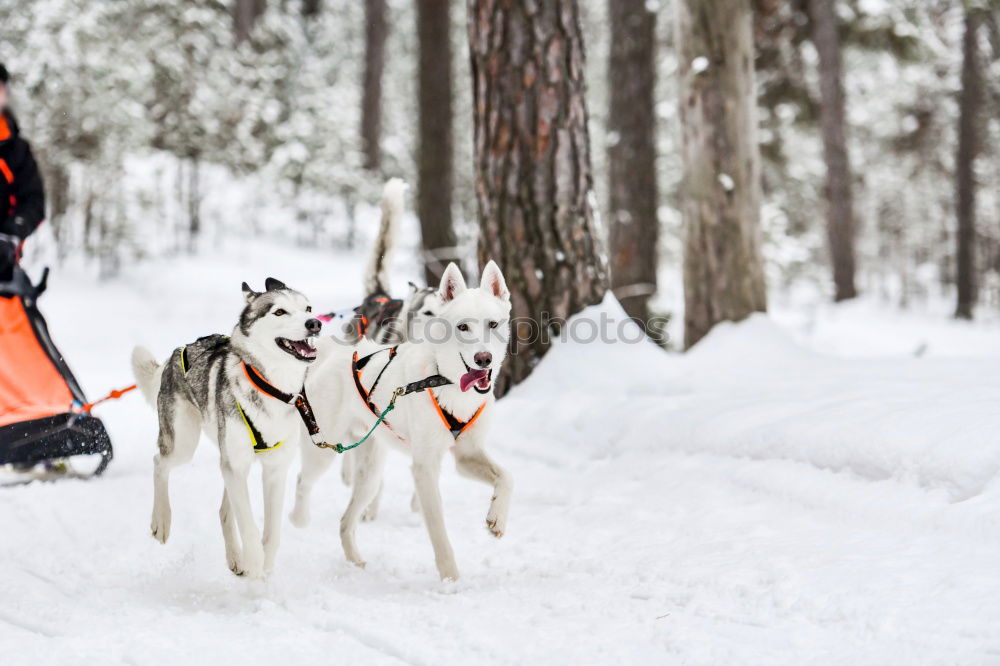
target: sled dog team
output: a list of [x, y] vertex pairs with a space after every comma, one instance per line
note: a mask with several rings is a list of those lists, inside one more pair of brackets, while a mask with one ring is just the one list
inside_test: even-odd
[[[230, 336], [211, 335], [175, 349], [162, 364], [143, 348], [134, 349], [132, 361], [138, 385], [159, 416], [158, 451], [154, 457], [154, 493], [151, 526], [153, 537], [165, 544], [172, 528], [168, 478], [173, 468], [191, 460], [202, 431], [219, 446], [224, 489], [219, 512], [228, 567], [236, 574], [257, 578], [272, 572], [279, 544], [288, 471], [299, 445], [301, 462], [290, 519], [299, 528], [309, 524], [311, 490], [336, 457], [343, 457], [343, 479], [352, 486], [352, 496], [340, 522], [341, 543], [348, 561], [365, 566], [355, 535], [358, 521], [376, 518], [385, 462], [391, 447], [410, 454], [415, 488], [413, 506], [423, 514], [441, 579], [458, 579], [459, 572], [445, 526], [438, 480], [443, 457], [450, 449], [460, 473], [491, 485], [494, 490], [485, 525], [496, 538], [504, 534], [512, 488], [512, 478], [484, 450], [494, 403], [493, 384], [506, 354], [511, 299], [500, 268], [491, 260], [483, 270], [479, 288], [468, 287], [458, 267], [450, 263], [436, 288], [414, 288], [405, 300], [392, 300], [388, 294], [387, 265], [403, 205], [405, 185], [395, 178], [385, 185], [379, 234], [365, 277], [366, 298], [353, 323], [351, 344], [320, 335], [322, 322], [304, 295], [270, 277], [260, 292], [243, 283], [244, 308]], [[247, 479], [254, 460], [261, 462], [264, 504], [263, 534], [252, 514]], [[341, 456], [332, 447], [360, 442], [370, 430], [370, 437]]]

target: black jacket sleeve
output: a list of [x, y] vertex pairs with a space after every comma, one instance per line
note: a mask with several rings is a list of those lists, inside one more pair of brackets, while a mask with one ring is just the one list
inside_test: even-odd
[[17, 138], [13, 158], [10, 165], [14, 178], [12, 187], [16, 200], [13, 214], [0, 223], [0, 233], [15, 235], [23, 239], [33, 232], [45, 218], [44, 188], [41, 176], [27, 141]]

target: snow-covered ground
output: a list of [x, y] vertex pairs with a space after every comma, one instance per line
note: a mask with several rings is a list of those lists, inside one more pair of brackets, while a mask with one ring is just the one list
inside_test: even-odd
[[[349, 494], [334, 472], [319, 486], [313, 526], [301, 532], [287, 524], [275, 574], [262, 583], [233, 577], [225, 567], [217, 516], [221, 487], [214, 449], [204, 443], [192, 464], [172, 475], [173, 531], [166, 547], [148, 536], [155, 417], [136, 395], [100, 408], [116, 445], [116, 460], [103, 479], [0, 489], [0, 664], [626, 664], [1000, 664], [1000, 327], [894, 314], [865, 302], [807, 313], [783, 311], [718, 328], [688, 355], [668, 354], [648, 344], [559, 344], [527, 382], [500, 403], [490, 449], [517, 481], [508, 533], [496, 542], [483, 527], [490, 491], [447, 470], [443, 477], [446, 514], [462, 577], [456, 584], [438, 581], [426, 532], [408, 504], [412, 485], [402, 456], [391, 461], [380, 518], [358, 529], [368, 568], [360, 571], [344, 561], [336, 526]], [[139, 342], [161, 354], [202, 334], [230, 330], [241, 304], [239, 284], [273, 275], [308, 293], [318, 306], [336, 309], [356, 303], [363, 256], [285, 249], [277, 244], [251, 241], [220, 253], [151, 264], [106, 283], [72, 267], [55, 273], [42, 304], [54, 336], [91, 398], [131, 381], [127, 353]], [[401, 287], [415, 271], [404, 255], [396, 272]]]

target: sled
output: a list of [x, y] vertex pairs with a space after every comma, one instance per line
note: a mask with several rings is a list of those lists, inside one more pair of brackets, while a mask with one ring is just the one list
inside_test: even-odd
[[0, 471], [0, 485], [58, 478], [87, 478], [99, 475], [106, 469], [113, 456], [111, 441], [102, 422], [90, 414], [84, 393], [50, 337], [45, 321], [37, 307], [37, 299], [46, 289], [47, 268], [38, 284], [33, 285], [21, 267], [15, 267], [10, 281], [0, 283]]

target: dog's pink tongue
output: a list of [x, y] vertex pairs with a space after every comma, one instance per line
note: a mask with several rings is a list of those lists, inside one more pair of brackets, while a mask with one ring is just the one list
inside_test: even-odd
[[462, 392], [467, 391], [470, 386], [488, 377], [488, 370], [484, 369], [478, 369], [476, 370], [470, 370], [461, 377], [460, 382], [460, 387]]

